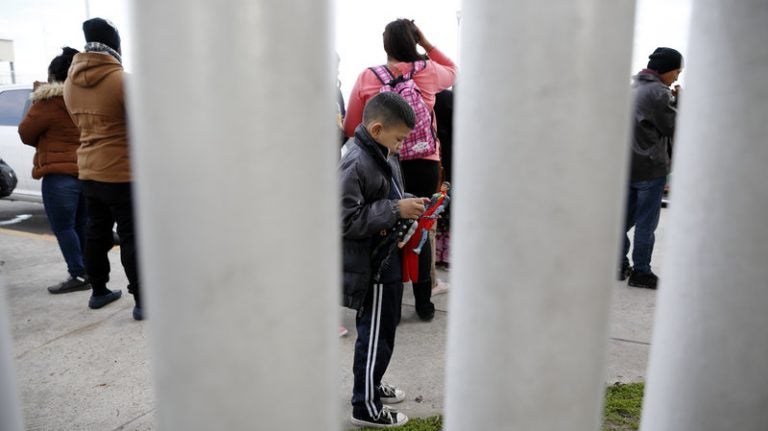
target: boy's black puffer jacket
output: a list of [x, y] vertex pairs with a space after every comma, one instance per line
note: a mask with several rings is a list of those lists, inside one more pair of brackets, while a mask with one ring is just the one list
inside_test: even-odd
[[399, 184], [403, 184], [398, 159], [394, 156], [386, 158], [380, 146], [370, 136], [362, 124], [355, 130], [355, 139], [350, 149], [340, 162], [343, 278], [343, 306], [360, 310], [372, 278], [371, 257], [372, 248], [379, 233], [394, 226], [399, 217], [399, 208], [397, 200], [389, 199], [391, 179], [393, 175]]

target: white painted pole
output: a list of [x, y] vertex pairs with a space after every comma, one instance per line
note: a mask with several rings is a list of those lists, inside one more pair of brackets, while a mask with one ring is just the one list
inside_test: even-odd
[[142, 279], [152, 337], [153, 362], [160, 425], [163, 430], [330, 430], [339, 428], [337, 330], [340, 268], [336, 166], [339, 151], [335, 144], [333, 52], [330, 45], [330, 8], [327, 0], [237, 0], [225, 2], [170, 0], [135, 2], [134, 29], [137, 44], [130, 113], [134, 171], [137, 185]]
[[568, 0], [549, 2], [547, 8], [535, 1], [472, 0], [464, 2], [462, 13], [462, 71], [457, 118], [457, 160], [454, 258], [447, 369], [446, 430], [519, 430], [523, 431], [592, 430], [599, 428], [605, 369], [610, 291], [616, 273], [628, 150], [629, 84], [634, 8], [633, 1], [592, 0], [575, 2]]
[[682, 96], [675, 155], [670, 218], [665, 256], [642, 420], [642, 429], [646, 431], [719, 431], [723, 430], [762, 431], [768, 429], [768, 229], [766, 225], [768, 210], [768, 30], [768, 3], [762, 0], [734, 2], [719, 0], [696, 0], [692, 15], [690, 49], [686, 59], [686, 87]]
[[19, 431], [23, 430], [20, 406], [18, 401], [15, 369], [13, 355], [12, 338], [11, 338], [6, 299], [6, 290], [2, 277], [0, 277], [0, 429], [7, 431]]

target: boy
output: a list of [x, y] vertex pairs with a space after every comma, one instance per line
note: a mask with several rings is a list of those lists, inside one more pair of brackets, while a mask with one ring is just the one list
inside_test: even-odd
[[396, 326], [399, 320], [403, 289], [400, 253], [381, 258], [381, 253], [374, 253], [384, 241], [391, 241], [394, 228], [399, 219], [417, 219], [424, 211], [424, 199], [406, 198], [403, 193], [403, 183], [397, 158], [392, 156], [397, 152], [415, 124], [415, 116], [412, 109], [404, 99], [396, 93], [384, 92], [370, 99], [363, 112], [363, 123], [356, 128], [354, 143], [340, 163], [344, 276], [343, 274], [344, 305], [358, 311], [356, 320], [357, 332], [353, 367], [354, 379], [352, 424], [360, 426], [383, 428], [403, 425], [409, 420], [405, 415], [382, 405], [400, 402], [405, 398], [404, 392], [381, 382], [393, 351]]

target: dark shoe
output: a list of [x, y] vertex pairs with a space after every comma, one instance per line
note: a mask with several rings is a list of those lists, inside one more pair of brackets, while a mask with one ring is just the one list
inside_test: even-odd
[[115, 301], [120, 298], [122, 294], [121, 289], [116, 291], [111, 291], [107, 294], [98, 296], [92, 296], [89, 300], [89, 308], [94, 309], [98, 309], [103, 307], [110, 303]]
[[419, 319], [425, 322], [428, 322], [433, 320], [435, 312], [432, 310], [433, 311], [417, 312]]
[[358, 418], [352, 416], [351, 423], [356, 426], [359, 426], [375, 428], [386, 428], [402, 426], [408, 422], [408, 417], [402, 413], [396, 411], [384, 405], [381, 412], [377, 418], [372, 418], [367, 416]]
[[134, 306], [133, 311], [133, 318], [138, 321], [144, 320], [143, 307], [139, 306]]
[[79, 276], [81, 277], [71, 277], [64, 281], [56, 285], [48, 287], [47, 290], [52, 294], [58, 294], [79, 291], [87, 290], [92, 289], [86, 277]]
[[404, 391], [390, 385], [383, 383], [381, 383], [376, 389], [382, 403], [385, 404], [394, 404], [402, 402], [405, 398], [405, 394]]
[[[426, 322], [431, 321], [434, 317], [435, 311], [435, 307], [433, 303], [428, 299], [419, 301], [419, 297], [414, 296], [416, 300], [415, 309], [419, 319]], [[428, 287], [430, 293], [431, 291], [431, 287]]]
[[632, 267], [628, 265], [620, 267], [618, 273], [618, 277], [617, 277], [619, 281], [623, 281], [630, 277], [632, 273]]
[[629, 280], [628, 282], [629, 286], [643, 288], [652, 289], [656, 289], [658, 284], [658, 278], [655, 274], [651, 272], [645, 273], [639, 273], [634, 272], [629, 276]]

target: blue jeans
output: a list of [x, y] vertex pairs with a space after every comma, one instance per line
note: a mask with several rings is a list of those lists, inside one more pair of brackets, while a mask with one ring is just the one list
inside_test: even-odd
[[630, 246], [630, 241], [627, 234], [631, 228], [635, 227], [632, 258], [633, 264], [633, 271], [637, 273], [651, 273], [651, 258], [655, 241], [655, 233], [659, 220], [664, 186], [666, 182], [666, 177], [655, 179], [630, 183], [627, 200], [627, 205], [623, 261], [623, 266], [629, 266], [628, 254]]
[[85, 244], [85, 231], [87, 222], [86, 207], [81, 182], [74, 176], [54, 174], [44, 176], [42, 183], [42, 196], [45, 209], [50, 226], [57, 239], [60, 248], [67, 265], [70, 276], [75, 277], [81, 277], [85, 275], [83, 252]]

